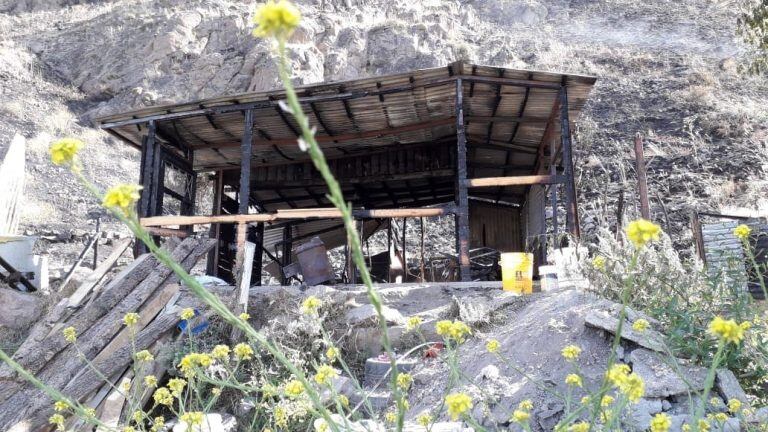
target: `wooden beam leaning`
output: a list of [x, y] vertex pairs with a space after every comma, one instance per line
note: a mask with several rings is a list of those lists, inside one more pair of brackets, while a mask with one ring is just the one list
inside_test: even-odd
[[566, 176], [562, 175], [528, 175], [526, 176], [490, 177], [467, 179], [465, 181], [466, 187], [487, 187], [514, 186], [543, 185], [566, 183]]
[[467, 143], [464, 119], [463, 96], [463, 82], [460, 77], [456, 82], [456, 94], [455, 107], [456, 111], [457, 147], [456, 170], [456, 207], [455, 211], [456, 247], [461, 281], [466, 282], [471, 280], [471, 270], [469, 256], [469, 219], [467, 181]]
[[567, 87], [563, 86], [560, 91], [561, 130], [562, 156], [562, 160], [564, 167], [564, 174], [566, 181], [565, 187], [566, 225], [568, 232], [577, 240], [580, 236], [580, 229], [579, 225], [575, 183], [571, 141], [568, 98], [567, 93]]

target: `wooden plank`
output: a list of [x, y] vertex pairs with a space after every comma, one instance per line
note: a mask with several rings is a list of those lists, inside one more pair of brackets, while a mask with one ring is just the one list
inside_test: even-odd
[[68, 307], [73, 308], [80, 306], [82, 302], [91, 292], [107, 273], [113, 268], [117, 261], [132, 242], [132, 238], [126, 238], [116, 245], [112, 252], [83, 282], [69, 298], [68, 303]]
[[[274, 213], [267, 213], [240, 215], [179, 216], [160, 216], [141, 219], [140, 224], [145, 227], [152, 227], [172, 225], [228, 224], [245, 224], [257, 222], [272, 222], [278, 220], [318, 218], [341, 218], [341, 212], [334, 208], [311, 208], [309, 209], [282, 209]], [[452, 213], [454, 209], [450, 207], [431, 207], [427, 208], [372, 209], [368, 210], [353, 210], [353, 216], [361, 218], [390, 218], [413, 217], [425, 217], [438, 216]]]
[[131, 386], [133, 379], [133, 372], [129, 368], [117, 383], [117, 389], [113, 389], [106, 398], [100, 409], [99, 420], [104, 424], [96, 429], [97, 432], [103, 432], [110, 431], [119, 426], [120, 418], [126, 399], [126, 395], [121, 389], [127, 386]]
[[556, 184], [565, 183], [565, 176], [559, 175], [530, 175], [528, 176], [489, 177], [485, 178], [480, 178], [466, 179], [465, 184], [466, 182], [467, 187], [486, 187], [509, 186], [538, 185]]
[[[236, 313], [247, 312], [248, 308], [249, 292], [253, 267], [253, 262], [256, 249], [256, 244], [251, 242], [246, 241], [244, 246], [242, 266], [239, 272], [239, 279], [238, 283], [239, 289]], [[231, 337], [231, 341], [237, 341], [241, 337], [241, 332], [238, 327], [234, 327]]]

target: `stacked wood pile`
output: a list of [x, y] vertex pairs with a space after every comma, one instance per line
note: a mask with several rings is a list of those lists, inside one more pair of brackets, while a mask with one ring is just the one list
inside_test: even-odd
[[[59, 390], [69, 397], [96, 409], [98, 418], [116, 426], [123, 408], [122, 395], [112, 390], [92, 368], [88, 367], [81, 355], [90, 361], [100, 373], [114, 382], [132, 380], [132, 351], [148, 350], [156, 354], [171, 340], [174, 327], [179, 322], [178, 311], [163, 310], [179, 290], [178, 278], [164, 265], [158, 262], [153, 256], [146, 254], [139, 257], [97, 291], [92, 287], [79, 289], [70, 297], [63, 299], [35, 324], [28, 337], [13, 355], [13, 359], [46, 384]], [[0, 370], [0, 430], [21, 432], [47, 430], [47, 420], [53, 413], [53, 401], [42, 391], [21, 378], [6, 364], [1, 364]], [[174, 259], [188, 271], [213, 247], [213, 241], [188, 238], [181, 242], [167, 245]], [[123, 317], [130, 312], [137, 312], [141, 317], [134, 329], [135, 338], [132, 346], [130, 332], [123, 323]], [[61, 330], [71, 326], [77, 330], [76, 346], [66, 341]], [[164, 367], [159, 361], [149, 365], [150, 373], [162, 375]], [[70, 426], [83, 430], [76, 422], [70, 420]]]

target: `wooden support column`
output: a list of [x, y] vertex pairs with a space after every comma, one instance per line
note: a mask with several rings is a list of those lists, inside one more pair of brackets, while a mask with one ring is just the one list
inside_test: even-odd
[[263, 256], [263, 250], [265, 225], [263, 222], [259, 222], [255, 227], [251, 241], [256, 244], [256, 253], [253, 260], [253, 269], [251, 283], [252, 285], [261, 286], [262, 282]]
[[[244, 128], [241, 143], [240, 168], [239, 191], [238, 196], [239, 200], [238, 213], [245, 216], [249, 212], [250, 194], [250, 178], [252, 147], [254, 113], [252, 109], [247, 109], [244, 113]], [[235, 278], [239, 284], [242, 273], [245, 243], [247, 239], [247, 223], [240, 222], [237, 227], [236, 245], [237, 249], [235, 269], [237, 277]]]
[[565, 184], [566, 226], [569, 234], [578, 239], [580, 235], [574, 173], [572, 150], [568, 104], [567, 87], [563, 86], [560, 91], [560, 107], [561, 113], [560, 117], [561, 123], [562, 162], [564, 166]]
[[[558, 201], [557, 190], [559, 186], [558, 184], [553, 184], [549, 186], [550, 188], [550, 199], [552, 210], [553, 243], [553, 245], [555, 244], [559, 233], [557, 207], [558, 209]], [[557, 176], [556, 151], [556, 145], [554, 139], [550, 139], [550, 176]]]
[[[218, 276], [218, 266], [221, 243], [220, 234], [220, 224], [211, 224], [209, 233], [209, 237], [217, 240], [213, 248], [208, 255], [207, 268], [207, 272], [209, 275]], [[224, 185], [224, 171], [217, 171], [214, 178], [213, 189], [212, 215], [220, 215], [222, 211], [222, 201]]]
[[[282, 255], [281, 266], [284, 267], [291, 264], [292, 256], [291, 257], [292, 249], [292, 224], [288, 224], [283, 228], [282, 251]], [[283, 272], [281, 270], [281, 285], [288, 285], [288, 278], [285, 277]]]
[[457, 140], [456, 171], [456, 190], [455, 194], [456, 200], [455, 220], [456, 242], [456, 248], [460, 270], [460, 280], [466, 282], [471, 280], [471, 271], [469, 257], [469, 221], [467, 180], [467, 149], [466, 134], [464, 120], [463, 97], [463, 87], [461, 78], [456, 78], [456, 118]]
[[[139, 218], [153, 217], [156, 206], [153, 200], [153, 192], [156, 180], [152, 177], [156, 166], [155, 158], [159, 159], [158, 148], [156, 141], [156, 125], [154, 120], [150, 120], [147, 125], [147, 134], [144, 136], [141, 151], [142, 155], [141, 164], [140, 183], [142, 187], [142, 191], [138, 206], [138, 214]], [[134, 255], [137, 256], [148, 252], [148, 248], [142, 242], [136, 241], [134, 248]]]

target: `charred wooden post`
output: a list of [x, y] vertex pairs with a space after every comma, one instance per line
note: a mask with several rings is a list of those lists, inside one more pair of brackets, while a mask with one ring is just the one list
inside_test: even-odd
[[[553, 245], [557, 242], [559, 226], [558, 225], [558, 198], [557, 193], [558, 185], [554, 184], [550, 186], [550, 198], [552, 210], [552, 219]], [[557, 175], [557, 171], [556, 156], [557, 158], [556, 142], [553, 138], [550, 141], [550, 175], [553, 176]]]
[[[250, 201], [250, 183], [252, 146], [254, 113], [252, 108], [244, 111], [244, 126], [241, 144], [240, 174], [238, 199], [239, 197], [238, 214], [243, 215], [248, 214]], [[237, 227], [236, 245], [237, 249], [235, 270], [239, 273], [236, 279], [239, 279], [242, 271], [244, 247], [247, 239], [247, 223], [240, 222]], [[260, 279], [260, 274], [256, 276]]]
[[[251, 282], [252, 285], [261, 286], [263, 273], [262, 271], [263, 267], [263, 260], [264, 238], [265, 224], [261, 222], [254, 227], [253, 234], [250, 239], [256, 246], [256, 252], [253, 261], [253, 268]], [[288, 256], [290, 257], [290, 246]]]
[[636, 167], [638, 192], [639, 196], [641, 214], [642, 218], [649, 220], [651, 219], [648, 193], [647, 178], [646, 166], [644, 156], [644, 150], [642, 138], [639, 133], [634, 136], [635, 167]]
[[[285, 267], [291, 264], [292, 256], [292, 224], [287, 224], [283, 229], [283, 237], [281, 246], [282, 248], [282, 255], [281, 266]], [[284, 286], [288, 284], [288, 279], [282, 271], [281, 273], [281, 282]]]
[[456, 173], [456, 190], [455, 194], [456, 206], [455, 213], [456, 247], [461, 281], [471, 281], [471, 272], [469, 256], [469, 221], [467, 179], [467, 144], [464, 120], [463, 95], [463, 82], [461, 78], [456, 78], [456, 116], [457, 142]]
[[[154, 198], [156, 198], [156, 189], [155, 185], [158, 180], [152, 176], [156, 175], [155, 168], [160, 166], [156, 160], [160, 160], [159, 147], [156, 141], [156, 125], [154, 120], [147, 121], [147, 134], [144, 136], [141, 151], [142, 155], [141, 164], [140, 183], [142, 187], [142, 192], [139, 202], [138, 217], [143, 218], [150, 217], [155, 215], [156, 205]], [[136, 242], [134, 249], [134, 255], [137, 256], [148, 252], [148, 248], [141, 242]]]
[[580, 231], [577, 206], [572, 151], [572, 147], [570, 130], [569, 109], [567, 90], [567, 86], [562, 86], [560, 92], [560, 106], [562, 161], [564, 166], [565, 186], [566, 226], [569, 234], [578, 239], [580, 236]]

